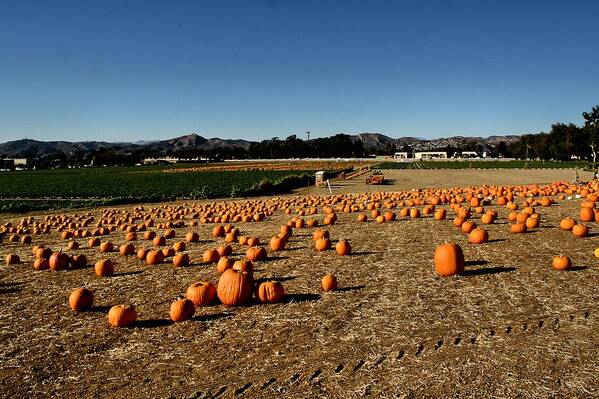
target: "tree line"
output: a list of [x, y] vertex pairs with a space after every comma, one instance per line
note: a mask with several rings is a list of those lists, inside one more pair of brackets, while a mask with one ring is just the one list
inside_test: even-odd
[[[207, 149], [192, 147], [182, 147], [167, 149], [140, 148], [129, 152], [121, 152], [114, 148], [104, 147], [88, 152], [61, 153], [46, 154], [30, 159], [29, 167], [44, 168], [60, 166], [111, 165], [134, 165], [146, 158], [165, 156], [172, 156], [186, 159], [201, 158], [212, 161], [219, 161], [227, 159], [317, 158], [335, 158], [364, 157], [374, 155], [392, 155], [398, 151], [411, 153], [414, 149], [408, 145], [398, 146], [391, 142], [384, 147], [373, 149], [364, 147], [363, 142], [346, 134], [338, 134], [333, 136], [305, 141], [293, 135], [284, 139], [274, 138], [257, 142], [252, 142], [248, 149], [237, 147], [226, 147]], [[447, 151], [449, 156], [462, 151], [475, 151], [481, 154], [486, 150], [491, 157], [512, 157], [520, 159], [568, 160], [573, 157], [595, 162], [599, 144], [599, 106], [594, 106], [590, 112], [583, 112], [584, 126], [578, 126], [572, 123], [554, 123], [550, 131], [523, 135], [516, 141], [507, 146], [505, 142], [500, 142], [493, 148], [483, 148], [480, 143], [465, 143], [458, 147], [437, 148], [436, 151]]]

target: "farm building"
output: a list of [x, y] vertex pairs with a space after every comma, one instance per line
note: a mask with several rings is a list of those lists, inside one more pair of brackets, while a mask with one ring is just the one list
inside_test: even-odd
[[415, 154], [414, 158], [417, 159], [448, 159], [447, 152], [415, 152]]

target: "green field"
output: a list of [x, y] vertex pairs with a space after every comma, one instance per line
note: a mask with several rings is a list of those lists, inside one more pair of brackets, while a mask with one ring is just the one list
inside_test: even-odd
[[375, 166], [377, 169], [471, 169], [521, 169], [526, 168], [530, 169], [549, 168], [557, 169], [568, 168], [576, 168], [585, 169], [591, 166], [589, 162], [581, 161], [522, 161], [518, 160], [512, 161], [490, 161], [475, 160], [471, 161], [431, 161], [409, 162], [384, 162]]
[[172, 167], [147, 167], [116, 167], [5, 172], [0, 175], [0, 210], [5, 212], [41, 209], [90, 206], [101, 204], [129, 203], [185, 199], [236, 197], [276, 193], [307, 185], [313, 182], [314, 171], [218, 171], [167, 173], [163, 171]]

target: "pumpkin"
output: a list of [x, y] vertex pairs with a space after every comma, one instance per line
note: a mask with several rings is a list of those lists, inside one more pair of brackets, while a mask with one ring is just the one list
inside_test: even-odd
[[240, 271], [247, 273], [252, 276], [254, 272], [254, 269], [253, 264], [251, 260], [246, 260], [242, 259], [234, 262], [232, 268], [233, 270]]
[[319, 238], [315, 243], [315, 249], [320, 252], [320, 251], [324, 251], [330, 249], [331, 245], [331, 243], [329, 239], [327, 238]]
[[218, 261], [220, 257], [219, 252], [215, 249], [208, 249], [203, 252], [202, 259], [204, 263], [214, 263]]
[[212, 283], [208, 282], [197, 282], [192, 284], [187, 288], [186, 293], [186, 298], [192, 301], [195, 306], [206, 306], [210, 304], [214, 299], [216, 295], [216, 287]]
[[330, 274], [327, 274], [322, 278], [321, 283], [321, 287], [325, 292], [334, 291], [338, 288], [338, 283], [336, 277]]
[[259, 261], [263, 261], [267, 259], [267, 253], [264, 247], [251, 247], [247, 249], [246, 253], [246, 257], [252, 262]]
[[434, 214], [434, 219], [437, 220], [444, 220], [446, 217], [446, 210], [442, 208], [437, 210], [436, 210]]
[[351, 247], [350, 242], [344, 239], [342, 239], [336, 244], [335, 249], [336, 251], [339, 255], [344, 256], [351, 254]]
[[164, 256], [162, 252], [163, 251], [148, 251], [147, 255], [146, 256], [146, 263], [149, 265], [154, 265], [161, 264], [164, 260]]
[[217, 295], [220, 301], [226, 306], [237, 306], [245, 303], [252, 297], [253, 279], [250, 274], [240, 271], [229, 269], [224, 272], [219, 279], [217, 286]]
[[79, 249], [80, 246], [78, 242], [74, 241], [70, 241], [67, 245], [67, 249], [70, 250], [75, 250]]
[[481, 222], [484, 224], [493, 224], [495, 220], [495, 218], [493, 214], [489, 213], [485, 213], [485, 214], [481, 216]]
[[366, 214], [358, 214], [357, 219], [358, 221], [362, 222], [366, 222], [367, 220], [368, 219]]
[[464, 219], [458, 216], [453, 219], [452, 224], [456, 227], [462, 227], [460, 226], [464, 223]]
[[146, 231], [144, 234], [144, 239], [150, 241], [148, 240], [153, 240], [156, 236], [156, 232], [154, 231]]
[[176, 252], [175, 252], [174, 248], [170, 247], [165, 247], [167, 248], [163, 248], [162, 251], [164, 258], [170, 257], [174, 256]]
[[156, 236], [152, 241], [153, 245], [156, 246], [164, 246], [166, 243], [166, 238], [163, 236]]
[[379, 224], [385, 223], [386, 220], [385, 220], [384, 216], [380, 215], [375, 218], [376, 223]]
[[557, 270], [566, 270], [571, 268], [571, 263], [570, 259], [566, 256], [562, 255], [558, 255], [553, 257], [552, 263], [552, 267]]
[[102, 242], [100, 245], [100, 252], [105, 253], [112, 252], [114, 248], [113, 244], [110, 242]]
[[582, 224], [577, 224], [573, 227], [572, 231], [573, 235], [577, 237], [586, 237], [588, 234], [588, 227]]
[[516, 222], [519, 223], [525, 223], [528, 218], [529, 218], [529, 214], [527, 213], [518, 213], [516, 216]]
[[599, 258], [599, 247], [595, 249], [594, 252], [595, 257]]
[[328, 231], [321, 229], [317, 229], [313, 234], [313, 240], [316, 241], [321, 238], [330, 238], [330, 234]]
[[108, 315], [108, 320], [109, 324], [115, 327], [125, 327], [130, 325], [137, 320], [137, 313], [134, 306], [130, 305], [115, 305], [109, 310]]
[[232, 246], [227, 244], [228, 245], [221, 245], [216, 249], [220, 257], [230, 255], [232, 252]]
[[436, 248], [434, 256], [434, 264], [436, 273], [443, 277], [447, 277], [462, 273], [464, 270], [465, 261], [463, 252], [460, 246], [454, 243], [445, 243]]
[[188, 242], [198, 242], [200, 238], [198, 232], [188, 231], [185, 237], [185, 241]]
[[534, 217], [530, 216], [526, 221], [525, 224], [528, 230], [529, 229], [533, 229], [538, 227], [540, 223], [538, 217]]
[[185, 321], [191, 318], [195, 312], [195, 306], [193, 302], [189, 299], [185, 298], [186, 299], [181, 299], [171, 303], [170, 308], [169, 315], [172, 321], [176, 322], [180, 322]]
[[461, 226], [461, 230], [465, 233], [469, 234], [470, 232], [476, 228], [476, 224], [474, 222], [467, 220], [463, 222]]
[[565, 230], [572, 230], [575, 225], [576, 225], [576, 221], [573, 219], [569, 217], [566, 218], [561, 220], [560, 223], [560, 229]]
[[124, 256], [131, 255], [135, 254], [135, 249], [134, 245], [130, 243], [126, 243], [126, 244], [121, 245], [119, 249], [119, 253]]
[[109, 259], [103, 259], [96, 262], [95, 267], [95, 272], [98, 276], [103, 277], [112, 276], [114, 273], [114, 266], [111, 260]]
[[218, 225], [214, 227], [212, 231], [212, 237], [215, 238], [221, 237], [225, 237], [225, 233], [226, 234], [223, 226], [222, 225]]
[[176, 252], [180, 252], [185, 251], [186, 247], [186, 245], [184, 241], [181, 241], [173, 244], [173, 248]]
[[52, 256], [53, 252], [50, 248], [45, 248], [41, 247], [36, 250], [34, 255], [36, 259], [40, 259], [45, 258], [43, 259], [48, 259]]
[[475, 244], [487, 243], [488, 241], [488, 233], [485, 229], [475, 228], [470, 232], [469, 237], [469, 242]]
[[99, 246], [101, 242], [99, 238], [97, 237], [93, 237], [88, 240], [88, 247], [90, 248], [94, 247]]
[[272, 237], [269, 244], [271, 250], [274, 252], [280, 251], [285, 249], [286, 240], [284, 238], [280, 237]]
[[136, 255], [138, 259], [142, 260], [146, 260], [147, 255], [149, 251], [150, 250], [145, 248], [141, 247], [143, 248], [139, 248]]
[[526, 224], [522, 223], [514, 223], [513, 225], [512, 223], [510, 229], [512, 233], [517, 233], [517, 234], [521, 233], [525, 233], [527, 232], [527, 228]]
[[285, 293], [283, 285], [277, 281], [269, 281], [258, 284], [255, 291], [255, 296], [258, 301], [262, 303], [275, 303], [280, 302], [283, 298]]
[[260, 241], [259, 238], [255, 237], [249, 237], [247, 241], [247, 245], [251, 247], [259, 245]]
[[93, 292], [86, 288], [78, 288], [71, 293], [69, 297], [69, 305], [73, 311], [77, 312], [81, 312], [90, 309], [93, 303], [94, 297]]
[[420, 210], [417, 208], [414, 208], [410, 209], [410, 218], [420, 218]]
[[[591, 222], [595, 221], [595, 214], [592, 207], [582, 207], [580, 210], [580, 220], [583, 222]], [[594, 204], [593, 202], [593, 206], [594, 208]]]
[[44, 270], [49, 269], [49, 263], [48, 259], [43, 258], [39, 258], [35, 260], [33, 264], [33, 268], [36, 270]]
[[133, 241], [137, 240], [137, 234], [133, 231], [126, 233], [125, 241]]
[[65, 254], [61, 252], [57, 252], [52, 254], [49, 259], [49, 266], [51, 270], [56, 271], [63, 270], [67, 268], [69, 260], [68, 255]]
[[189, 266], [190, 262], [190, 258], [188, 254], [186, 253], [179, 253], [173, 257], [173, 265], [176, 267], [180, 267]]
[[233, 264], [233, 262], [226, 256], [222, 256], [219, 260], [217, 264], [217, 270], [219, 273], [223, 273], [225, 271], [232, 268]]

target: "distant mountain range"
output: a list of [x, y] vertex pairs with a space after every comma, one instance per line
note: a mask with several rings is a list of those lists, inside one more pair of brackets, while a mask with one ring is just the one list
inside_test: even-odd
[[[103, 149], [114, 151], [121, 154], [126, 154], [141, 151], [158, 155], [162, 155], [167, 153], [174, 154], [190, 149], [212, 150], [221, 149], [234, 149], [247, 150], [253, 141], [215, 138], [205, 138], [193, 133], [167, 140], [157, 141], [115, 142], [89, 141], [78, 142], [58, 141], [40, 141], [29, 139], [11, 141], [0, 144], [0, 157], [19, 158], [28, 158], [49, 157], [62, 153], [69, 155], [78, 154], [87, 155]], [[478, 145], [484, 150], [495, 147], [499, 142], [503, 141], [508, 145], [520, 138], [516, 135], [481, 137], [465, 137], [459, 136], [429, 140], [420, 138], [410, 137], [393, 138], [377, 133], [362, 133], [350, 136], [353, 141], [361, 140], [365, 149], [370, 151], [383, 150], [392, 146], [399, 148], [405, 145], [410, 146], [416, 150], [432, 150], [449, 147], [463, 148]]]
[[518, 140], [521, 136], [515, 135], [481, 137], [472, 137], [456, 136], [445, 138], [439, 138], [431, 140], [413, 137], [392, 138], [378, 133], [362, 133], [352, 136], [352, 140], [361, 140], [365, 149], [374, 150], [387, 148], [390, 144], [400, 148], [406, 145], [411, 147], [417, 151], [430, 151], [449, 147], [460, 148], [470, 148], [474, 146], [479, 146], [483, 150], [493, 149], [502, 141], [508, 145]]

